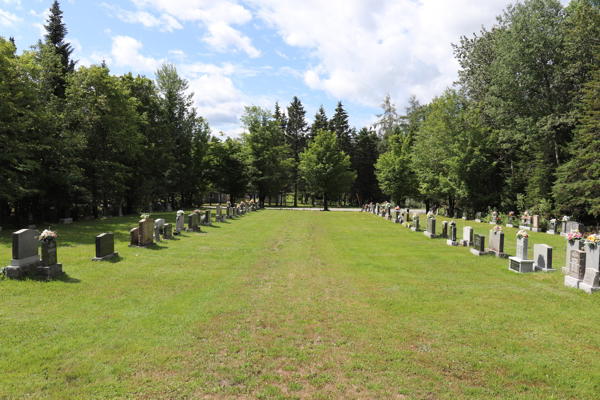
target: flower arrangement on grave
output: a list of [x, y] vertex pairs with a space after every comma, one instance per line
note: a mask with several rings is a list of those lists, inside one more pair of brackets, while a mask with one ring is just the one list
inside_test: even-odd
[[570, 219], [570, 217], [565, 215], [564, 217], [563, 215], [562, 221], [565, 222], [569, 221]]
[[515, 212], [513, 211], [509, 211], [508, 216], [515, 216]]
[[456, 226], [456, 222], [453, 220], [448, 224], [451, 226]]
[[555, 219], [551, 219], [550, 222], [554, 224], [558, 221]]
[[433, 219], [434, 217], [434, 215], [432, 211], [429, 211], [427, 214], [427, 218], [429, 219]]
[[140, 218], [143, 220], [147, 219], [151, 216], [150, 215], [149, 213], [144, 213], [140, 215]]
[[600, 237], [598, 237], [594, 234], [592, 234], [587, 237], [584, 243], [590, 246], [594, 246], [598, 244], [600, 241]]
[[202, 211], [198, 209], [194, 210], [194, 213], [202, 213]]
[[178, 217], [183, 215], [185, 214], [184, 210], [178, 210], [176, 214], [177, 214]]
[[418, 219], [418, 214], [415, 212], [413, 212], [412, 219], [414, 221]]
[[51, 231], [50, 229], [46, 229], [40, 234], [39, 238], [39, 242], [43, 242], [46, 243], [52, 240], [56, 240], [57, 236], [57, 232], [55, 231]]
[[503, 230], [501, 226], [497, 225], [495, 225], [492, 229], [494, 233], [502, 232]]
[[528, 238], [528, 234], [527, 231], [521, 230], [519, 230], [516, 235], [517, 239]]
[[570, 241], [578, 240], [582, 238], [582, 235], [578, 229], [574, 229], [576, 230], [570, 230], [572, 231], [567, 234], [567, 240]]
[[400, 206], [396, 206], [395, 209], [398, 210], [400, 209]]

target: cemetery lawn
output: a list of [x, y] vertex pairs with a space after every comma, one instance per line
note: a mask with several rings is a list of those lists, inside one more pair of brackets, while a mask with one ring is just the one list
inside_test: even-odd
[[[68, 275], [52, 282], [0, 280], [0, 398], [183, 399], [207, 398], [312, 399], [394, 398], [399, 399], [598, 399], [600, 388], [600, 296], [564, 287], [562, 272], [519, 275], [508, 270], [508, 261], [490, 256], [475, 257], [466, 248], [448, 247], [445, 239], [432, 239], [371, 214], [354, 212], [292, 212], [265, 210], [176, 238], [145, 249], [127, 248], [128, 231], [139, 218], [128, 217], [58, 226], [58, 257]], [[118, 261], [93, 263], [95, 234], [115, 231]], [[531, 232], [529, 242], [554, 245], [554, 266], [559, 269], [564, 264], [564, 238]], [[0, 233], [0, 258], [6, 266], [11, 258], [10, 231]], [[515, 229], [505, 229], [507, 253], [515, 254]], [[175, 213], [153, 213], [152, 217], [175, 223]], [[486, 233], [491, 225], [468, 222], [479, 233]], [[459, 237], [466, 221], [458, 220]]]

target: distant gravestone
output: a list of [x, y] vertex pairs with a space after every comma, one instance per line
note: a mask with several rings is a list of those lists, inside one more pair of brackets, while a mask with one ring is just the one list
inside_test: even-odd
[[406, 224], [407, 223], [410, 221], [410, 217], [409, 212], [404, 212], [403, 215], [403, 220]]
[[506, 227], [510, 227], [512, 228], [513, 226], [514, 216], [512, 215], [508, 215], [507, 218], [507, 222]]
[[120, 204], [118, 208], [118, 217], [123, 217], [122, 205]]
[[473, 228], [469, 226], [465, 226], [467, 227], [463, 227], [463, 238], [460, 242], [461, 247], [462, 246], [469, 247], [473, 245]]
[[571, 241], [567, 240], [566, 245], [565, 261], [565, 265], [562, 269], [562, 270], [564, 274], [568, 274], [570, 269], [571, 262], [570, 258], [573, 250], [582, 250], [583, 248], [583, 240], [573, 240]]
[[400, 223], [401, 221], [401, 211], [398, 209], [394, 210], [394, 215], [393, 223]]
[[145, 247], [154, 244], [154, 224], [152, 220], [147, 218], [140, 220], [139, 225], [139, 242], [138, 247]]
[[441, 226], [441, 231], [440, 236], [443, 238], [448, 238], [448, 226], [449, 222], [447, 221], [442, 221]]
[[36, 275], [48, 278], [52, 277], [58, 274], [62, 273], [62, 264], [58, 263], [57, 252], [57, 244], [56, 239], [52, 238], [50, 239], [42, 240], [40, 248], [41, 250], [41, 266], [37, 267]]
[[488, 247], [489, 245], [488, 251], [496, 255], [496, 257], [506, 258], [507, 254], [504, 251], [504, 240], [505, 236], [504, 232], [500, 231], [494, 231], [492, 228], [488, 233]]
[[496, 225], [498, 224], [498, 214], [495, 210], [493, 213], [492, 211], [492, 216], [490, 222], [488, 223]]
[[532, 218], [532, 226], [531, 230], [534, 232], [539, 232], [541, 231], [540, 224], [540, 216], [538, 215], [533, 215]]
[[413, 225], [410, 229], [414, 232], [420, 232], [420, 218], [419, 214], [415, 214], [413, 217]]
[[167, 240], [169, 239], [173, 239], [173, 228], [172, 224], [168, 223], [165, 223], [163, 227], [163, 239]]
[[534, 258], [533, 256], [534, 264], [534, 269], [537, 271], [548, 272], [552, 272], [557, 270], [552, 268], [552, 247], [544, 244], [534, 244]]
[[572, 231], [576, 230], [583, 233], [585, 229], [584, 225], [578, 222], [574, 221], [567, 221], [566, 224], [566, 231], [561, 232], [561, 235], [565, 236]]
[[479, 223], [481, 223], [481, 212], [476, 212], [475, 215], [475, 221]]
[[129, 246], [131, 247], [140, 245], [139, 244], [139, 227], [135, 227], [137, 228], [132, 228], [130, 231], [130, 242]]
[[508, 269], [514, 272], [521, 273], [527, 273], [535, 271], [533, 265], [535, 260], [528, 260], [528, 240], [527, 236], [522, 238], [517, 238], [516, 251], [516, 257], [509, 257], [509, 265]]
[[59, 224], [69, 224], [73, 223], [73, 218], [63, 218], [59, 219]]
[[176, 223], [175, 234], [178, 235], [183, 231], [185, 230], [185, 217], [182, 213], [182, 215], [177, 215], [176, 218]]
[[155, 238], [156, 242], [160, 242], [161, 240], [161, 235], [163, 231], [165, 222], [165, 220], [161, 218], [155, 220]]
[[470, 249], [471, 253], [477, 256], [481, 256], [486, 254], [485, 249], [485, 235], [475, 234], [474, 237], [474, 241], [473, 248]]
[[101, 261], [110, 259], [118, 255], [118, 253], [114, 252], [114, 233], [103, 233], [96, 236], [95, 240], [96, 248], [96, 256], [91, 260], [96, 261]]
[[21, 278], [28, 274], [29, 271], [38, 267], [41, 263], [41, 259], [37, 251], [37, 246], [36, 231], [32, 229], [23, 229], [12, 233], [12, 258], [11, 265], [4, 268], [4, 274], [7, 278], [16, 279]]
[[447, 241], [447, 245], [452, 246], [456, 246], [458, 245], [457, 238], [457, 228], [455, 224], [449, 224], [449, 237]]
[[198, 214], [196, 213], [192, 213], [188, 215], [188, 226], [187, 231], [190, 232], [200, 232]]
[[221, 206], [222, 205], [218, 204], [216, 206], [216, 213], [215, 222], [220, 222], [220, 223], [224, 222], [224, 218], [221, 211]]
[[549, 234], [553, 235], [558, 234], [557, 223], [557, 221], [555, 220], [550, 220], [548, 223], [548, 228], [546, 232], [548, 234]]
[[591, 268], [587, 268], [583, 280], [579, 283], [579, 288], [583, 290], [587, 293], [591, 294], [595, 292], [600, 291], [600, 287], [599, 282], [600, 272]]
[[172, 206], [170, 202], [167, 202], [166, 207], [166, 211], [168, 212], [172, 212], [173, 210], [172, 211]]
[[434, 218], [429, 218], [428, 216], [427, 221], [427, 230], [423, 234], [429, 238], [435, 238], [436, 236], [436, 219]]
[[204, 216], [202, 225], [205, 226], [212, 226], [211, 215], [211, 210], [207, 210], [204, 212]]
[[386, 219], [388, 220], [392, 220], [392, 212], [391, 205], [388, 205], [386, 208]]
[[567, 276], [565, 276], [564, 285], [568, 287], [578, 288], [584, 277], [586, 268], [585, 269], [586, 259], [586, 252], [579, 250], [572, 250], [570, 259], [569, 272]]

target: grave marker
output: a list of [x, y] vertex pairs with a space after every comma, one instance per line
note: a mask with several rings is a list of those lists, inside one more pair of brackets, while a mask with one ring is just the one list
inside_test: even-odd
[[496, 255], [496, 257], [505, 258], [509, 256], [504, 252], [504, 240], [505, 236], [504, 232], [500, 231], [501, 230], [490, 229], [488, 233], [488, 237], [489, 245], [488, 251]]
[[584, 277], [586, 270], [585, 266], [586, 262], [586, 252], [579, 250], [572, 250], [571, 253], [570, 260], [569, 271], [567, 276], [565, 276], [564, 285], [568, 287], [578, 288]]
[[509, 264], [508, 269], [514, 272], [520, 273], [524, 273], [533, 272], [534, 270], [533, 263], [534, 265], [534, 260], [528, 260], [528, 238], [527, 233], [521, 230], [517, 233], [516, 256], [514, 257], [509, 257]]
[[553, 272], [557, 270], [552, 268], [552, 247], [544, 244], [534, 244], [534, 258], [533, 256], [534, 264], [534, 268], [536, 271], [549, 272]]
[[101, 261], [110, 259], [118, 255], [118, 253], [114, 252], [114, 233], [103, 233], [95, 237], [96, 251], [96, 256], [91, 259], [94, 261]]
[[475, 234], [473, 248], [470, 249], [470, 250], [472, 254], [477, 256], [481, 256], [486, 254], [485, 249], [485, 235]]

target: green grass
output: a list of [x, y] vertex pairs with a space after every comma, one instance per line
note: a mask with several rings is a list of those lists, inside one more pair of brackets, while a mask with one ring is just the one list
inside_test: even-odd
[[[127, 248], [127, 232], [138, 218], [129, 217], [59, 226], [59, 259], [68, 275], [54, 282], [0, 280], [0, 398], [95, 398], [128, 399], [257, 398], [264, 399], [389, 398], [410, 399], [597, 399], [600, 388], [600, 334], [598, 329], [600, 297], [564, 287], [562, 273], [518, 275], [507, 270], [508, 260], [474, 256], [465, 248], [448, 247], [443, 239], [433, 239], [367, 213], [288, 212], [265, 210], [194, 232], [147, 249]], [[95, 234], [116, 231], [119, 261], [93, 263]], [[554, 266], [563, 266], [564, 238], [532, 232], [529, 242], [555, 245]], [[10, 231], [0, 233], [0, 260], [10, 261]], [[506, 251], [514, 255], [516, 229], [506, 229]], [[154, 213], [152, 217], [174, 222], [176, 213]], [[479, 233], [485, 233], [491, 225], [468, 222]], [[465, 221], [457, 220], [460, 237]]]

